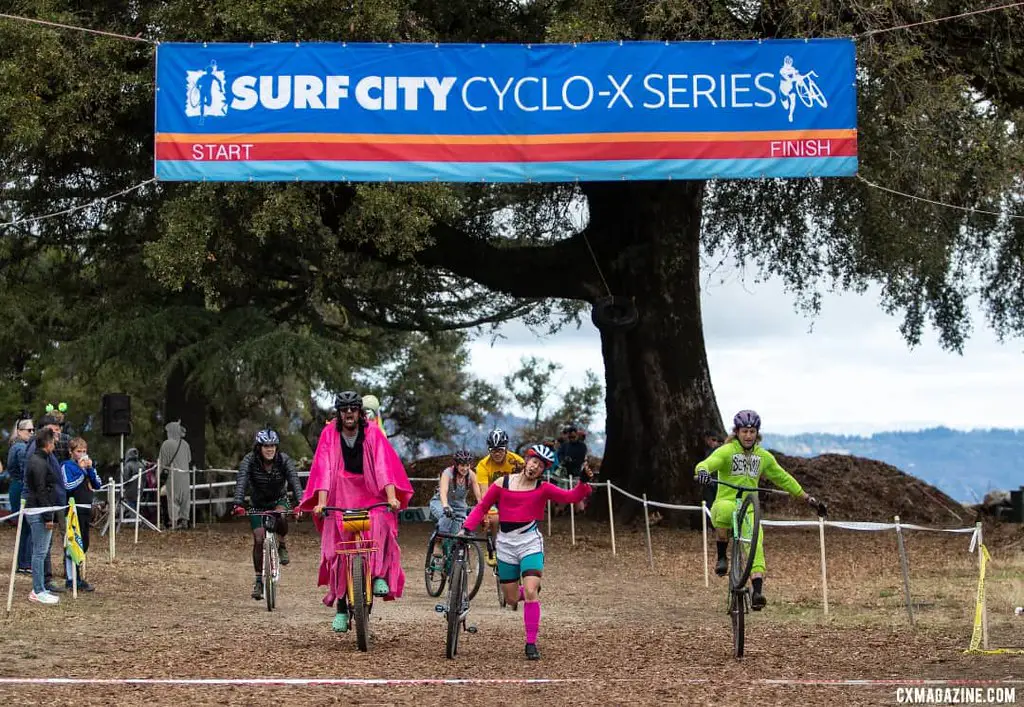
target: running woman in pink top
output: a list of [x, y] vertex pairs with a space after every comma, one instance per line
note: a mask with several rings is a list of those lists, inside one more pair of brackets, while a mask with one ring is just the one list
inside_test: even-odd
[[[464, 531], [473, 531], [479, 526], [486, 512], [494, 505], [498, 510], [499, 531], [495, 540], [499, 575], [507, 604], [514, 610], [520, 600], [524, 600], [523, 616], [526, 642], [525, 651], [527, 659], [537, 660], [540, 656], [536, 643], [540, 620], [539, 594], [544, 561], [543, 540], [537, 522], [544, 517], [547, 500], [562, 504], [577, 503], [587, 498], [593, 490], [589, 484], [581, 483], [571, 490], [564, 490], [548, 482], [541, 481], [543, 474], [553, 464], [554, 452], [546, 446], [537, 444], [527, 450], [524, 471], [503, 477], [499, 482], [491, 484], [483, 497], [464, 522]], [[522, 589], [517, 585], [522, 578]]]

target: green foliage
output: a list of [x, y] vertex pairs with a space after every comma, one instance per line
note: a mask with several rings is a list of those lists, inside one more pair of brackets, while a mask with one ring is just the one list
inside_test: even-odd
[[543, 360], [535, 356], [521, 358], [521, 367], [516, 371], [504, 377], [503, 382], [512, 399], [532, 415], [534, 427], [539, 424], [544, 409], [553, 391], [552, 379], [555, 373], [562, 368], [561, 364]]
[[503, 379], [505, 387], [514, 401], [532, 415], [532, 423], [515, 432], [519, 439], [538, 439], [557, 438], [563, 425], [568, 422], [575, 422], [586, 428], [592, 423], [603, 400], [603, 388], [596, 374], [590, 370], [585, 371], [585, 382], [583, 386], [570, 386], [561, 396], [561, 405], [552, 411], [549, 406], [552, 396], [558, 393], [558, 383], [552, 380], [556, 373], [563, 368], [560, 364], [533, 356], [521, 358], [521, 368]]
[[377, 394], [382, 403], [382, 413], [394, 427], [391, 435], [403, 438], [407, 448], [415, 452], [421, 443], [429, 440], [451, 447], [457, 434], [455, 417], [464, 417], [477, 424], [482, 423], [486, 415], [497, 411], [502, 400], [497, 390], [468, 373], [469, 355], [464, 334], [457, 332], [441, 332], [432, 334], [410, 334], [406, 344], [388, 365], [364, 375], [362, 389]]

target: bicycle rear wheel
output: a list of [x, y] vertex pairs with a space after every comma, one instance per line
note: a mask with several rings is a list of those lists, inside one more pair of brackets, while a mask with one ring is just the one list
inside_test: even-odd
[[465, 559], [465, 567], [467, 579], [466, 583], [469, 588], [468, 599], [471, 600], [476, 596], [482, 584], [484, 575], [484, 567], [483, 552], [478, 543], [468, 543], [472, 548], [467, 548]]
[[459, 639], [462, 627], [462, 616], [467, 584], [464, 559], [454, 561], [449, 584], [449, 595], [447, 621], [446, 657], [451, 660], [457, 655]]
[[744, 627], [746, 603], [745, 599], [746, 595], [745, 591], [741, 592], [733, 591], [731, 594], [729, 611], [731, 618], [733, 637], [734, 656], [737, 658], [743, 657], [745, 635], [744, 635], [745, 625]]
[[269, 611], [273, 611], [276, 604], [276, 582], [277, 556], [276, 537], [272, 534], [268, 533], [265, 538], [264, 545], [263, 571], [264, 577], [264, 593], [267, 609]]
[[433, 567], [433, 549], [437, 539], [436, 530], [430, 537], [427, 545], [425, 565], [425, 578], [426, 590], [429, 596], [434, 597], [439, 597], [443, 591], [447, 578], [444, 566], [445, 562], [442, 547], [442, 558], [440, 567]]
[[752, 570], [760, 533], [760, 507], [758, 497], [754, 494], [750, 494], [745, 497], [740, 506], [738, 513], [740, 533], [738, 537], [734, 537], [732, 541], [732, 554], [730, 572], [730, 590], [737, 590], [744, 586], [749, 578]]
[[355, 625], [358, 650], [365, 652], [368, 650], [368, 614], [364, 558], [357, 554], [352, 556], [350, 570], [353, 593], [349, 609], [351, 620]]

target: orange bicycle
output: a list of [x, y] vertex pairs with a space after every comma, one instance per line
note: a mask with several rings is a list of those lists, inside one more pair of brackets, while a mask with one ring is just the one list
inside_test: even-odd
[[323, 507], [323, 518], [330, 511], [341, 513], [344, 531], [354, 534], [354, 539], [338, 541], [336, 553], [344, 558], [347, 574], [345, 600], [348, 614], [355, 626], [357, 646], [360, 651], [367, 652], [369, 642], [369, 615], [373, 606], [372, 579], [369, 569], [372, 554], [381, 550], [369, 536], [371, 525], [370, 510], [379, 507], [389, 507], [389, 503], [379, 503], [364, 508], [350, 509], [338, 507]]

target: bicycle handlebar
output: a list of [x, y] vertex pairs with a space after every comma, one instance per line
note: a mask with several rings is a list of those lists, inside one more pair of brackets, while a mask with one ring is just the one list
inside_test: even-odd
[[345, 513], [355, 513], [372, 510], [372, 509], [380, 507], [390, 507], [389, 502], [383, 502], [360, 508], [351, 508], [324, 506], [321, 511], [325, 514], [330, 511]]
[[790, 495], [789, 492], [778, 489], [759, 487], [748, 487], [740, 486], [719, 480], [712, 480], [712, 483], [725, 486], [736, 489], [740, 491], [753, 492], [761, 492], [772, 493], [780, 495]]
[[489, 536], [481, 536], [458, 534], [441, 533], [436, 533], [436, 537], [444, 539], [460, 540], [470, 542], [486, 542], [489, 540]]
[[258, 511], [249, 507], [246, 511], [246, 515], [251, 516], [270, 516], [293, 515], [298, 515], [299, 512], [289, 509], [279, 511], [277, 510], [270, 510]]

